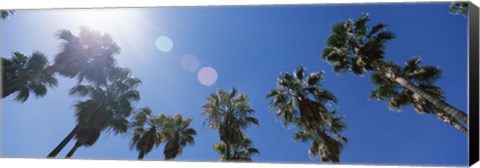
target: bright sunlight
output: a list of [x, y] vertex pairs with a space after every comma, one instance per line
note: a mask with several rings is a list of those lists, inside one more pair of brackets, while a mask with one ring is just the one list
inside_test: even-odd
[[118, 34], [132, 32], [136, 32], [135, 29], [138, 21], [140, 21], [141, 17], [138, 12], [135, 11], [135, 9], [79, 9], [77, 10], [72, 10], [70, 18], [72, 18], [74, 22], [78, 25], [88, 26], [89, 27], [93, 27], [98, 30], [102, 32], [108, 32], [114, 34]]

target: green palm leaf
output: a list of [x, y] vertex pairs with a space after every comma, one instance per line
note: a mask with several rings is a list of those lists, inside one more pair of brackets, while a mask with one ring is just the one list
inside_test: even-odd
[[54, 87], [59, 83], [52, 73], [48, 73], [48, 69], [49, 65], [48, 60], [44, 54], [40, 52], [35, 52], [29, 57], [19, 52], [14, 52], [10, 59], [2, 58], [2, 68], [3, 74], [2, 79], [3, 92], [2, 98], [6, 97], [12, 94], [16, 94], [15, 98], [17, 101], [24, 102], [28, 99], [32, 92], [37, 98], [45, 96], [47, 93], [47, 87]]
[[[312, 141], [312, 145], [309, 151], [310, 157], [321, 156], [323, 161], [327, 161], [338, 162], [341, 149], [339, 146], [343, 146], [347, 139], [338, 134], [346, 128], [345, 124], [341, 121], [342, 117], [335, 116], [336, 111], [327, 109], [327, 104], [337, 103], [337, 99], [334, 94], [322, 88], [321, 85], [324, 80], [323, 72], [313, 72], [303, 78], [306, 69], [301, 66], [294, 70], [295, 81], [290, 74], [286, 73], [281, 74], [277, 81], [277, 87], [267, 94], [266, 97], [272, 99], [270, 105], [271, 109], [276, 110], [276, 117], [282, 119], [285, 127], [293, 124], [300, 130], [293, 135], [293, 139], [304, 142]], [[340, 29], [337, 24], [336, 32], [346, 36], [348, 32]], [[333, 147], [330, 147], [330, 144], [337, 144]], [[322, 140], [328, 137], [328, 140]]]
[[208, 124], [210, 129], [218, 129], [220, 139], [224, 145], [223, 147], [216, 145], [215, 150], [218, 152], [224, 152], [220, 159], [226, 161], [235, 160], [233, 147], [243, 142], [244, 135], [244, 130], [252, 124], [258, 126], [259, 122], [256, 118], [252, 117], [255, 111], [248, 105], [249, 97], [245, 94], [240, 94], [234, 86], [229, 94], [225, 89], [219, 89], [216, 93], [212, 93], [207, 99], [207, 102], [202, 106], [205, 111], [201, 114], [205, 116], [204, 125]]

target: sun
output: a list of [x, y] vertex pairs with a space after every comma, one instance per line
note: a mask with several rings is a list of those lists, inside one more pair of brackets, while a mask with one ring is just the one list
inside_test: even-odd
[[145, 42], [149, 41], [150, 33], [155, 29], [152, 29], [153, 25], [149, 22], [150, 16], [146, 11], [139, 8], [94, 8], [92, 9], [71, 9], [59, 11], [55, 19], [60, 22], [55, 25], [62, 26], [57, 29], [63, 29], [70, 30], [77, 33], [80, 27], [86, 27], [104, 34], [109, 34], [121, 49], [121, 54], [117, 56], [118, 63], [126, 63], [145, 58], [135, 57], [131, 55], [147, 55], [146, 49], [143, 47], [149, 45]]
[[80, 26], [85, 26], [104, 32], [109, 32], [115, 34], [132, 31], [135, 31], [136, 24], [138, 24], [137, 21], [143, 18], [140, 15], [140, 11], [133, 9], [126, 9], [120, 8], [118, 9], [79, 9], [73, 10], [69, 17], [71, 18], [73, 23]]

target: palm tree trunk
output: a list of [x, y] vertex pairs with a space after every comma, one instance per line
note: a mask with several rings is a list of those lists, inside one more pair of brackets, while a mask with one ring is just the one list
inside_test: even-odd
[[401, 77], [395, 77], [394, 81], [400, 84], [401, 85], [405, 88], [419, 95], [424, 98], [431, 103], [436, 107], [449, 114], [456, 119], [460, 121], [462, 121], [466, 124], [468, 124], [468, 119], [467, 115], [463, 112], [455, 108], [435, 97], [429, 94], [423, 90], [418, 88], [408, 81]]
[[225, 143], [225, 147], [226, 155], [225, 153], [226, 159], [225, 160], [227, 161], [231, 160], [230, 151], [230, 144], [229, 143]]
[[434, 115], [441, 120], [457, 129], [462, 132], [466, 135], [468, 136], [468, 129], [466, 128], [462, 125], [456, 120], [448, 114], [440, 110], [436, 109], [434, 110], [432, 110], [432, 114]]
[[225, 152], [226, 150], [225, 157], [225, 161], [227, 161], [231, 160], [231, 156], [230, 151], [231, 145], [230, 147], [232, 140], [232, 132], [230, 128], [231, 128], [232, 124], [230, 124], [231, 115], [227, 115], [225, 119], [226, 120], [226, 124], [228, 127], [225, 131], [226, 137], [227, 137], [225, 141], [224, 139], [225, 147]]
[[[318, 140], [318, 143], [327, 146], [326, 149], [323, 149], [319, 147], [318, 151], [321, 151], [326, 150], [327, 156], [326, 160], [320, 159], [322, 161], [330, 161], [335, 164], [341, 163], [340, 162], [340, 158], [339, 158], [341, 150], [336, 150], [332, 148], [332, 140], [325, 132], [317, 130], [315, 131], [317, 135], [317, 137], [314, 139]], [[320, 155], [320, 152], [319, 153]]]
[[376, 60], [373, 64], [375, 70], [382, 73], [384, 77], [385, 77], [395, 82], [396, 82], [405, 88], [419, 95], [424, 98], [435, 106], [450, 115], [454, 118], [459, 121], [461, 121], [468, 125], [468, 117], [464, 112], [457, 109], [448, 104], [441, 100], [433, 96], [421, 89], [420, 89], [414, 85], [409, 81], [399, 76], [394, 72], [390, 68], [385, 62], [381, 60]]
[[145, 151], [143, 150], [141, 151], [140, 151], [138, 156], [138, 160], [143, 160], [145, 153]]
[[75, 152], [78, 148], [82, 146], [82, 144], [77, 141], [70, 151], [68, 153], [66, 156], [66, 158], [71, 158], [71, 157]]
[[79, 130], [79, 126], [77, 124], [68, 135], [55, 147], [53, 151], [52, 151], [48, 154], [47, 158], [52, 158], [56, 157], [56, 156], [73, 138], [78, 131]]

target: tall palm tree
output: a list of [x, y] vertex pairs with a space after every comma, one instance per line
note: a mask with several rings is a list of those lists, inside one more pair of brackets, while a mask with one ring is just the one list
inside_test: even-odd
[[[140, 80], [131, 76], [129, 70], [122, 70], [116, 67], [116, 63], [113, 56], [119, 53], [120, 49], [108, 34], [104, 34], [86, 27], [81, 26], [79, 36], [75, 36], [69, 30], [60, 30], [57, 35], [59, 39], [63, 40], [61, 44], [61, 51], [56, 55], [54, 64], [46, 68], [45, 73], [49, 74], [58, 73], [69, 78], [77, 77], [79, 86], [72, 89], [72, 93], [77, 94], [81, 93], [80, 96], [89, 96], [93, 97], [93, 91], [114, 93], [116, 91], [107, 89], [110, 88], [120, 87], [130, 89], [129, 86], [134, 87], [140, 83]], [[46, 157], [55, 157], [76, 134], [85, 125], [77, 125], [51, 153]], [[91, 100], [82, 102], [76, 105], [77, 109], [93, 108], [92, 110], [96, 113], [103, 107], [109, 107], [107, 106], [95, 105], [95, 101]], [[128, 121], [123, 117], [118, 120], [105, 120], [102, 122], [110, 122], [117, 125], [118, 127], [126, 130]], [[125, 102], [115, 102], [113, 103], [122, 106], [131, 106], [129, 100], [121, 100]], [[138, 99], [138, 91], [132, 90], [128, 96]], [[115, 83], [114, 80], [122, 81], [118, 79], [123, 74], [123, 78], [128, 78], [123, 81], [128, 83]], [[93, 86], [81, 85], [82, 82], [87, 82], [93, 84]], [[125, 109], [131, 112], [131, 107]], [[109, 81], [113, 86], [109, 86]], [[85, 119], [91, 121], [94, 119]], [[117, 91], [123, 91], [121, 89]]]
[[194, 145], [194, 136], [196, 135], [196, 131], [192, 128], [189, 127], [192, 120], [191, 118], [183, 119], [183, 117], [180, 113], [172, 117], [168, 117], [162, 126], [162, 130], [161, 134], [162, 142], [166, 142], [164, 149], [165, 160], [171, 160], [178, 156], [178, 155], [182, 153], [183, 149], [186, 145]]
[[81, 140], [80, 136], [76, 135], [87, 128], [93, 128], [102, 131], [111, 131], [115, 133], [126, 133], [128, 126], [128, 120], [125, 118], [129, 117], [133, 109], [132, 102], [140, 100], [139, 93], [136, 88], [141, 82], [139, 79], [131, 75], [131, 71], [126, 68], [115, 67], [109, 72], [106, 85], [102, 86], [82, 85], [80, 84], [71, 89], [70, 94], [83, 97], [88, 96], [88, 99], [75, 103], [75, 115], [77, 119], [77, 124], [74, 128], [48, 156], [49, 157], [55, 157], [71, 139], [77, 136], [77, 140]]
[[[339, 133], [344, 130], [347, 126], [341, 121], [343, 116], [338, 117], [334, 115], [337, 111], [333, 110], [328, 113], [332, 119], [331, 125], [323, 125], [318, 129], [314, 130], [310, 129], [306, 129], [305, 127], [300, 127], [300, 130], [293, 135], [293, 140], [298, 140], [303, 142], [312, 141], [312, 143], [308, 152], [311, 158], [313, 159], [319, 156], [322, 161], [325, 162], [331, 161], [334, 163], [340, 163], [340, 155], [341, 151], [346, 143], [347, 143], [347, 139]], [[293, 121], [298, 125], [302, 125], [301, 119], [297, 118]]]
[[115, 42], [114, 42], [109, 34], [103, 34], [98, 31], [85, 27], [80, 27], [80, 32], [78, 36], [73, 35], [69, 30], [61, 30], [57, 33], [57, 37], [62, 40], [60, 52], [55, 56], [54, 64], [50, 67], [51, 73], [56, 72], [63, 76], [71, 78], [76, 77], [80, 83], [84, 79], [97, 85], [104, 85], [108, 76], [108, 71], [112, 69], [116, 66], [115, 55], [120, 53], [120, 49]]
[[[232, 156], [230, 160], [235, 161], [245, 161], [249, 162], [252, 161], [251, 156], [255, 154], [260, 154], [258, 149], [254, 148], [253, 145], [252, 141], [250, 140], [245, 136], [240, 144], [236, 144], [232, 146], [232, 154], [229, 154]], [[214, 145], [214, 150], [221, 155], [220, 160], [225, 162], [226, 158], [226, 151], [225, 144], [221, 142], [218, 143]]]
[[134, 134], [132, 139], [131, 148], [135, 147], [139, 152], [138, 160], [142, 160], [146, 154], [148, 154], [154, 147], [159, 145], [162, 141], [161, 140], [161, 133], [162, 129], [161, 126], [168, 117], [162, 113], [157, 116], [152, 116], [152, 112], [150, 108], [146, 107], [139, 110], [135, 115], [134, 121], [132, 122], [132, 126], [134, 129]]
[[2, 69], [3, 73], [2, 90], [2, 99], [14, 93], [17, 93], [15, 99], [21, 102], [25, 102], [32, 92], [36, 97], [42, 97], [46, 95], [47, 91], [47, 87], [53, 87], [57, 85], [57, 79], [53, 75], [49, 74], [43, 73], [48, 65], [48, 60], [43, 53], [39, 52], [35, 52], [29, 57], [19, 52], [14, 52], [10, 59], [2, 58]]
[[364, 14], [356, 21], [350, 20], [343, 22], [336, 23], [332, 29], [332, 33], [328, 38], [326, 44], [327, 45], [323, 53], [322, 58], [326, 60], [332, 64], [333, 68], [336, 72], [344, 72], [349, 71], [358, 75], [362, 75], [368, 71], [374, 71], [379, 73], [386, 78], [397, 83], [403, 87], [417, 94], [436, 107], [449, 114], [458, 120], [467, 123], [468, 119], [467, 115], [463, 112], [446, 103], [440, 99], [421, 89], [408, 80], [399, 72], [386, 63], [384, 59], [384, 50], [386, 42], [394, 38], [393, 33], [385, 30], [386, 24], [378, 24], [369, 29], [366, 23], [369, 21], [368, 14]]
[[[316, 133], [324, 139], [333, 140], [331, 141], [326, 140], [317, 142], [326, 147], [319, 150], [324, 153], [329, 153], [329, 155], [340, 155], [340, 150], [332, 150], [332, 145], [344, 143], [343, 142], [347, 140], [338, 133], [342, 130], [336, 130], [331, 126], [340, 119], [333, 118], [334, 112], [326, 107], [329, 104], [337, 103], [336, 97], [329, 91], [321, 88], [321, 84], [324, 79], [322, 72], [314, 72], [305, 77], [305, 70], [303, 66], [300, 67], [296, 68], [293, 74], [284, 73], [278, 78], [277, 87], [267, 94], [267, 98], [272, 98], [270, 105], [271, 109], [276, 109], [276, 117], [281, 118], [285, 126], [288, 127], [291, 123], [301, 129]], [[331, 161], [336, 162], [339, 160], [331, 158], [323, 161]]]
[[0, 12], [1, 16], [0, 16], [2, 20], [4, 20], [10, 17], [11, 16], [15, 15], [16, 14], [15, 10], [0, 10]]
[[[372, 93], [370, 97], [379, 100], [388, 100], [388, 105], [390, 109], [398, 111], [402, 106], [406, 106], [412, 104], [416, 111], [421, 114], [432, 114], [446, 123], [451, 125], [467, 135], [468, 131], [460, 122], [449, 114], [439, 109], [419, 95], [411, 91], [404, 88], [398, 84], [384, 77], [378, 72], [372, 74], [371, 78], [372, 82], [376, 85], [376, 89]], [[402, 68], [396, 65], [390, 64], [408, 80], [415, 84], [421, 89], [442, 100], [444, 99], [442, 89], [432, 84], [441, 76], [441, 71], [439, 68], [431, 66], [420, 66], [421, 60], [417, 57], [405, 61], [405, 67]]]
[[209, 129], [218, 129], [220, 139], [225, 145], [226, 154], [224, 160], [228, 161], [232, 160], [232, 145], [238, 144], [242, 143], [244, 136], [245, 136], [243, 131], [249, 126], [252, 125], [258, 126], [259, 124], [258, 120], [251, 116], [254, 114], [254, 110], [248, 105], [249, 97], [245, 94], [238, 94], [237, 88], [233, 87], [230, 93], [229, 93], [223, 89], [219, 89], [216, 93], [212, 93], [207, 99], [207, 103], [202, 106], [205, 111], [201, 114], [207, 117], [206, 118], [204, 124], [208, 123]]

